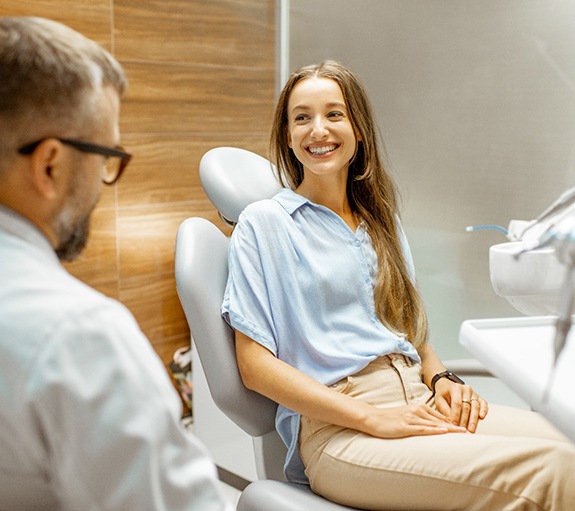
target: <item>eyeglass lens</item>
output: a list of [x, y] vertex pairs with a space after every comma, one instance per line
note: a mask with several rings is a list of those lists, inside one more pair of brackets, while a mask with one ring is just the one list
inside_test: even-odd
[[123, 159], [119, 157], [109, 156], [105, 158], [105, 173], [103, 179], [105, 183], [112, 183], [116, 181], [121, 171], [121, 168], [123, 163]]
[[118, 150], [124, 151], [125, 155], [123, 156], [107, 156], [105, 160], [105, 175], [103, 179], [103, 183], [111, 185], [118, 181], [121, 175], [131, 159], [131, 154], [125, 152], [125, 149], [121, 147], [117, 147]]

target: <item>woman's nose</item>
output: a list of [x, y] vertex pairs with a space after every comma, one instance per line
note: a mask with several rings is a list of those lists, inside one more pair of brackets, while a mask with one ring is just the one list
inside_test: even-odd
[[323, 118], [318, 116], [314, 118], [312, 125], [312, 136], [318, 138], [323, 138], [327, 133], [325, 122]]

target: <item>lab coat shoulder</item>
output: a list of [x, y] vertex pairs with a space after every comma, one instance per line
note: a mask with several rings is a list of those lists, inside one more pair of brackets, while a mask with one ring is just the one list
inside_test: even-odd
[[226, 508], [216, 483], [215, 468], [203, 448], [180, 425], [181, 403], [163, 365], [129, 311], [122, 305], [78, 283], [75, 293], [61, 294], [60, 299], [68, 302], [61, 308], [67, 312], [57, 316], [46, 333], [45, 342], [30, 372], [26, 392], [31, 400], [45, 446], [51, 473], [64, 509], [96, 508], [101, 509], [179, 510], [197, 508], [220, 511]]

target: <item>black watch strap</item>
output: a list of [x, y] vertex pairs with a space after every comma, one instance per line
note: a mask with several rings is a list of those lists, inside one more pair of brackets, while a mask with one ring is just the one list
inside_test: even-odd
[[433, 394], [435, 394], [435, 387], [438, 380], [445, 377], [454, 382], [458, 384], [464, 384], [465, 382], [455, 374], [449, 371], [445, 371], [435, 374], [431, 381], [431, 389]]

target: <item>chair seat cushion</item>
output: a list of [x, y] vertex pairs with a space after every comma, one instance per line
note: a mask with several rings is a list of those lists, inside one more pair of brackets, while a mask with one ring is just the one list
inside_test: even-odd
[[238, 502], [237, 511], [300, 511], [304, 510], [323, 511], [358, 511], [354, 508], [351, 508], [333, 503], [315, 494], [306, 486], [271, 480], [260, 480], [252, 483], [244, 490]]

